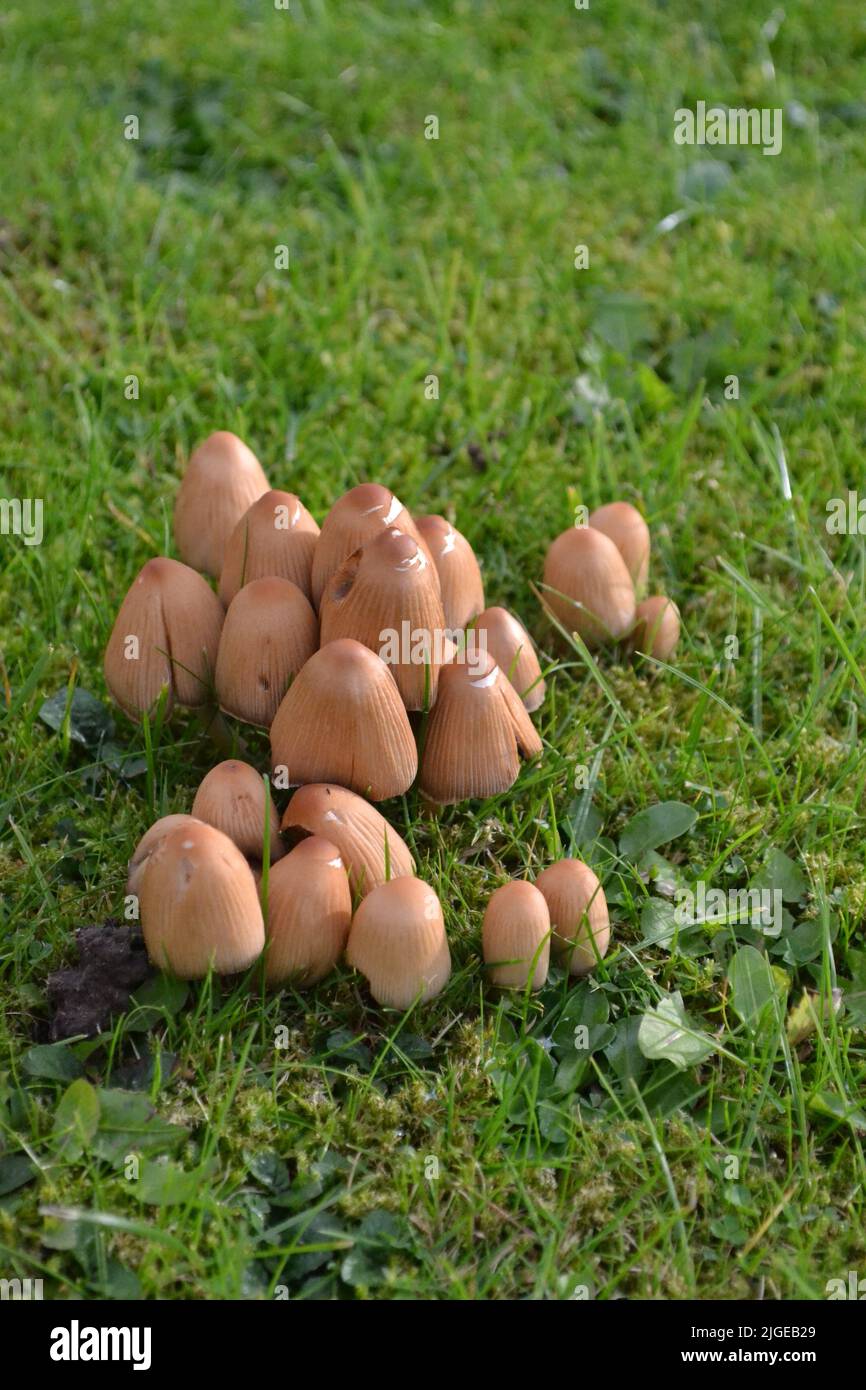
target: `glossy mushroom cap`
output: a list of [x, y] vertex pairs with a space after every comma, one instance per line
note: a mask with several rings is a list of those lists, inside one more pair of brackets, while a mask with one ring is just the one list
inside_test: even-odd
[[167, 834], [181, 826], [196, 823], [196, 818], [191, 815], [181, 814], [171, 814], [161, 818], [151, 825], [139, 841], [128, 865], [127, 893], [137, 895], [144, 871], [151, 855]]
[[433, 559], [439, 578], [446, 625], [452, 629], [462, 629], [484, 609], [484, 590], [480, 568], [472, 547], [462, 534], [442, 516], [432, 514], [416, 518], [416, 525]]
[[352, 897], [345, 868], [337, 847], [324, 838], [314, 836], [301, 841], [270, 873], [268, 892], [268, 944], [265, 969], [266, 982], [273, 986], [290, 980], [298, 989], [315, 984], [334, 968], [345, 947], [352, 917]]
[[251, 582], [240, 589], [227, 610], [216, 663], [215, 684], [218, 699], [222, 710], [250, 724], [269, 727], [289, 685], [318, 647], [318, 625], [314, 611], [303, 593], [290, 581], [278, 578], [263, 578]]
[[192, 815], [222, 831], [234, 842], [244, 855], [259, 860], [263, 859], [266, 805], [269, 801], [269, 841], [271, 862], [281, 858], [285, 851], [279, 836], [279, 816], [273, 800], [266, 791], [264, 780], [251, 765], [238, 760], [225, 760], [208, 772], [200, 784], [193, 803]]
[[390, 671], [381, 659], [357, 641], [346, 639], [328, 643], [310, 658], [284, 696], [270, 729], [273, 769], [286, 768], [276, 785], [295, 785], [310, 782], [335, 782], [379, 801], [404, 793], [411, 786], [417, 771], [417, 751], [406, 712]]
[[483, 920], [482, 933], [483, 954], [491, 982], [498, 987], [523, 989], [529, 982], [532, 990], [538, 990], [545, 984], [548, 973], [550, 949], [550, 917], [545, 899], [536, 887], [526, 881], [512, 881], [495, 890], [489, 900]]
[[148, 859], [140, 880], [139, 895], [142, 931], [150, 960], [161, 969], [168, 969], [180, 978], [203, 978], [211, 967], [218, 974], [235, 974], [250, 967], [264, 948], [264, 926], [254, 877], [242, 853], [228, 837], [214, 827], [199, 822], [175, 828], [163, 837]]
[[194, 569], [166, 557], [153, 558], [144, 565], [122, 601], [104, 655], [104, 676], [111, 695], [129, 717], [135, 720], [154, 706], [164, 685], [168, 688], [166, 711], [169, 715], [174, 704], [200, 706], [210, 698], [223, 620], [222, 606], [204, 579]]
[[618, 641], [632, 628], [635, 612], [635, 594], [631, 578], [617, 547], [602, 531], [590, 526], [582, 527], [574, 526], [562, 533], [548, 549], [544, 567], [544, 602], [567, 631], [579, 634], [589, 648]]
[[245, 443], [229, 431], [217, 431], [204, 440], [191, 454], [176, 499], [174, 513], [174, 534], [178, 552], [186, 563], [215, 577], [220, 575], [225, 548], [231, 533], [253, 502], [268, 490], [268, 482], [257, 458]]
[[549, 866], [537, 877], [536, 886], [545, 898], [553, 931], [552, 946], [554, 957], [562, 960], [572, 975], [581, 976], [592, 970], [607, 951], [610, 937], [609, 913], [603, 889], [593, 870], [579, 859], [563, 859]]
[[314, 554], [311, 585], [314, 605], [318, 608], [329, 580], [345, 559], [380, 534], [384, 529], [395, 528], [420, 541], [420, 536], [410, 514], [397, 497], [382, 485], [363, 483], [353, 488], [336, 501], [324, 520]]
[[324, 837], [336, 845], [345, 865], [353, 895], [363, 896], [390, 879], [414, 875], [414, 863], [409, 849], [399, 834], [375, 808], [355, 793], [335, 784], [311, 784], [299, 788], [293, 795], [284, 813], [281, 829], [289, 838], [303, 834]]
[[613, 502], [599, 507], [591, 513], [588, 519], [589, 526], [607, 535], [620, 552], [638, 595], [645, 591], [649, 571], [651, 544], [649, 528], [639, 511], [627, 502]]
[[680, 614], [675, 602], [662, 595], [655, 595], [644, 600], [637, 605], [635, 626], [628, 642], [630, 649], [652, 656], [661, 661], [668, 661], [678, 645], [680, 634]]
[[257, 499], [237, 523], [226, 543], [218, 590], [221, 601], [227, 607], [243, 585], [262, 578], [278, 577], [289, 581], [298, 587], [308, 600], [311, 596], [311, 581], [313, 557], [320, 528], [296, 495], [284, 491], [270, 490]]
[[522, 624], [503, 607], [491, 607], [482, 612], [472, 630], [479, 635], [483, 633], [487, 650], [520, 696], [528, 713], [536, 711], [543, 703], [546, 687], [532, 641]]
[[417, 878], [404, 877], [376, 887], [364, 899], [356, 911], [351, 927], [346, 954], [347, 961], [367, 978], [372, 996], [380, 1004], [405, 1011], [418, 999], [423, 1003], [442, 991], [450, 976], [451, 962], [440, 903], [432, 889]]

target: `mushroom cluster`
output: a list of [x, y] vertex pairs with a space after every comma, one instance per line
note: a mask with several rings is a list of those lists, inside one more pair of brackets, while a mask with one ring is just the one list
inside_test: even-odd
[[496, 987], [538, 990], [546, 983], [551, 954], [573, 977], [589, 974], [606, 954], [610, 938], [609, 914], [603, 888], [593, 869], [578, 859], [562, 859], [544, 869], [533, 884], [525, 880], [513, 880], [496, 889], [490, 898], [483, 919], [482, 950], [490, 980]]

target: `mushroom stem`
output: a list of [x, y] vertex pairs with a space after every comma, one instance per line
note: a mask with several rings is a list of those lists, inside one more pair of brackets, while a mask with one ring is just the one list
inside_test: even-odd
[[249, 750], [247, 744], [237, 731], [229, 725], [219, 708], [214, 704], [210, 704], [198, 710], [199, 718], [203, 732], [220, 752], [231, 758], [245, 757]]

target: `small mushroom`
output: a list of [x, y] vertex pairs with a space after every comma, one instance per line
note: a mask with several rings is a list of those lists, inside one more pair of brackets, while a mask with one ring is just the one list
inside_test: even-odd
[[379, 655], [388, 665], [407, 708], [415, 711], [435, 702], [439, 671], [444, 656], [445, 620], [435, 569], [425, 549], [412, 536], [390, 528], [351, 555], [333, 574], [321, 599], [320, 610], [322, 644], [341, 638], [354, 638]]
[[644, 600], [637, 605], [634, 628], [627, 642], [631, 650], [640, 652], [662, 661], [668, 661], [678, 645], [680, 634], [680, 614], [675, 602], [662, 595], [655, 595]]
[[269, 803], [269, 827], [270, 861], [274, 862], [285, 853], [279, 834], [278, 813], [273, 800], [266, 791], [264, 779], [248, 764], [238, 760], [225, 760], [208, 772], [200, 784], [192, 806], [192, 816], [219, 829], [231, 839], [246, 857], [262, 861], [265, 838], [266, 798]]
[[226, 543], [218, 590], [223, 605], [228, 606], [243, 585], [255, 580], [275, 576], [289, 581], [298, 587], [306, 598], [310, 599], [313, 556], [320, 528], [296, 495], [283, 491], [271, 490], [262, 494], [239, 520]]
[[527, 881], [512, 881], [496, 889], [490, 898], [484, 916], [482, 930], [483, 954], [491, 982], [498, 987], [522, 989], [529, 983], [533, 991], [541, 989], [547, 980], [550, 951], [550, 918], [546, 901], [538, 889]]
[[184, 562], [215, 577], [220, 575], [226, 543], [237, 524], [257, 498], [268, 490], [268, 483], [257, 457], [241, 439], [228, 431], [217, 431], [204, 440], [191, 454], [176, 499], [174, 513], [174, 535], [178, 550]]
[[310, 782], [336, 782], [378, 801], [402, 794], [411, 786], [417, 771], [417, 751], [407, 715], [390, 670], [378, 656], [356, 640], [344, 639], [328, 643], [311, 657], [291, 685], [277, 711], [270, 731], [273, 767], [281, 770], [276, 785], [294, 785]]
[[268, 892], [268, 945], [266, 954], [265, 977], [269, 986], [291, 981], [298, 989], [315, 984], [334, 968], [345, 947], [352, 917], [352, 900], [348, 877], [338, 850], [334, 844], [317, 835], [301, 841], [270, 873]]
[[415, 869], [410, 851], [401, 836], [370, 803], [346, 788], [333, 784], [310, 784], [295, 791], [283, 815], [281, 829], [290, 838], [304, 834], [325, 837], [336, 845], [347, 869], [353, 895], [364, 896], [379, 885], [397, 877], [411, 876]]
[[227, 836], [212, 826], [197, 822], [178, 826], [164, 836], [149, 857], [138, 887], [142, 930], [149, 957], [155, 965], [185, 979], [203, 978], [211, 967], [216, 974], [235, 974], [251, 966], [264, 948], [264, 926], [254, 876], [241, 851]]
[[197, 707], [210, 699], [224, 613], [218, 599], [201, 575], [182, 563], [163, 557], [153, 558], [144, 565], [121, 603], [104, 655], [104, 676], [111, 695], [128, 716], [135, 720], [154, 706], [164, 686], [168, 689], [166, 713], [176, 704]]
[[480, 568], [470, 543], [443, 516], [427, 515], [416, 518], [416, 525], [433, 559], [439, 578], [446, 624], [451, 629], [461, 630], [484, 609], [484, 591]]
[[167, 834], [178, 827], [196, 823], [195, 817], [184, 814], [171, 814], [161, 818], [151, 825], [139, 841], [128, 865], [127, 893], [137, 895], [143, 874], [151, 855]]
[[618, 641], [631, 630], [635, 613], [634, 587], [626, 565], [613, 541], [601, 531], [591, 526], [574, 526], [562, 533], [549, 547], [544, 566], [545, 603], [566, 630], [579, 635], [589, 648]]
[[583, 976], [593, 969], [608, 949], [610, 934], [609, 914], [603, 889], [593, 870], [579, 859], [563, 859], [549, 866], [537, 877], [536, 886], [547, 902], [553, 932], [552, 949], [555, 958], [562, 960], [572, 975]]
[[353, 918], [346, 953], [347, 962], [367, 977], [371, 995], [381, 1005], [406, 1011], [415, 1001], [426, 1002], [442, 990], [450, 977], [451, 963], [440, 902], [430, 886], [413, 877], [402, 877], [376, 887], [362, 901]]
[[619, 501], [606, 504], [594, 510], [588, 518], [589, 525], [605, 534], [617, 547], [629, 572], [637, 595], [645, 592], [649, 571], [651, 544], [650, 532], [646, 522], [638, 510], [629, 503]]
[[289, 685], [318, 647], [318, 625], [314, 611], [302, 591], [287, 579], [263, 578], [251, 582], [238, 591], [227, 610], [216, 663], [215, 686], [221, 709], [241, 720], [254, 725], [269, 727]]
[[532, 713], [542, 705], [545, 694], [545, 684], [531, 638], [518, 620], [503, 607], [490, 607], [480, 614], [473, 629], [479, 635], [483, 633], [486, 648], [522, 699], [527, 712]]
[[364, 483], [353, 488], [334, 503], [324, 520], [313, 558], [312, 579], [312, 598], [317, 609], [329, 580], [346, 558], [386, 529], [396, 528], [420, 541], [420, 535], [410, 514], [397, 497], [380, 484]]

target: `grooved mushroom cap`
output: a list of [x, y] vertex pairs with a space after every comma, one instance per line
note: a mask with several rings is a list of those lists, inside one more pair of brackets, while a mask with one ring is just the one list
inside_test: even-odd
[[380, 1004], [405, 1011], [417, 999], [424, 1003], [440, 992], [450, 977], [451, 961], [440, 903], [432, 889], [417, 878], [406, 876], [378, 886], [364, 898], [353, 917], [346, 953], [346, 960], [367, 978], [372, 996]]
[[324, 519], [314, 555], [311, 580], [313, 604], [318, 608], [329, 580], [345, 559], [387, 528], [396, 528], [420, 541], [420, 535], [410, 514], [397, 497], [382, 485], [363, 483], [353, 488], [336, 501]]
[[222, 605], [201, 575], [184, 564], [165, 557], [154, 557], [143, 566], [121, 604], [104, 654], [105, 681], [113, 698], [129, 717], [135, 720], [154, 706], [164, 685], [168, 687], [166, 711], [169, 715], [175, 703], [194, 707], [206, 703], [210, 695], [223, 621]]
[[607, 952], [610, 936], [609, 914], [603, 889], [593, 870], [579, 859], [563, 859], [549, 866], [537, 877], [536, 886], [543, 895], [547, 904], [553, 931], [552, 948], [555, 957], [563, 960], [572, 975], [579, 976], [587, 974]]
[[669, 659], [678, 644], [680, 633], [680, 614], [675, 602], [662, 595], [654, 595], [637, 604], [635, 626], [629, 640], [629, 648], [665, 661]]
[[313, 556], [320, 528], [296, 495], [284, 491], [270, 490], [257, 499], [238, 521], [226, 543], [218, 588], [220, 600], [227, 606], [243, 585], [255, 580], [275, 576], [292, 582], [310, 600]]
[[259, 860], [263, 860], [266, 796], [270, 803], [269, 827], [270, 859], [273, 863], [285, 853], [279, 836], [277, 808], [265, 787], [264, 779], [248, 764], [238, 760], [225, 760], [208, 772], [200, 784], [192, 806], [192, 815], [222, 831], [234, 842], [244, 855]]
[[139, 896], [142, 930], [149, 957], [154, 964], [182, 978], [203, 978], [211, 966], [216, 974], [235, 974], [250, 967], [264, 948], [264, 926], [255, 882], [250, 868], [240, 850], [224, 833], [207, 824], [197, 823], [179, 826], [165, 835], [150, 856], [140, 881]]
[[176, 498], [174, 513], [174, 534], [179, 553], [186, 563], [215, 577], [220, 575], [226, 543], [235, 527], [251, 505], [268, 489], [267, 479], [256, 456], [241, 439], [228, 431], [217, 431], [206, 438], [191, 454]]
[[411, 786], [417, 771], [417, 750], [403, 703], [390, 671], [381, 659], [357, 641], [345, 639], [328, 643], [308, 660], [282, 700], [270, 730], [273, 768], [286, 768], [283, 786], [311, 782], [334, 782], [365, 794], [375, 801], [402, 794]]
[[651, 546], [650, 532], [646, 522], [638, 510], [627, 502], [612, 502], [595, 509], [588, 518], [589, 525], [605, 534], [616, 545], [630, 574], [637, 594], [645, 591], [649, 570]]
[[512, 881], [495, 890], [489, 900], [483, 920], [482, 933], [483, 954], [492, 984], [505, 988], [525, 988], [531, 977], [531, 990], [539, 990], [547, 980], [550, 951], [550, 917], [545, 899], [537, 888], [525, 881]]
[[151, 855], [167, 834], [176, 828], [196, 822], [196, 818], [191, 815], [181, 814], [171, 814], [157, 820], [144, 834], [139, 841], [128, 865], [127, 894], [138, 894], [141, 879]]
[[431, 704], [435, 701], [439, 670], [444, 656], [445, 621], [435, 569], [425, 549], [413, 537], [391, 527], [352, 555], [333, 573], [322, 598], [320, 610], [322, 644], [348, 636], [362, 643], [386, 661], [408, 710], [424, 709], [426, 694]]
[[519, 774], [519, 754], [531, 759], [542, 752], [542, 744], [518, 696], [488, 653], [479, 663], [455, 661], [441, 669], [438, 697], [429, 718], [421, 766], [420, 789], [429, 800], [446, 805], [471, 797], [486, 797], [503, 792], [513, 784]]
[[535, 712], [543, 703], [546, 687], [531, 638], [518, 620], [503, 607], [491, 607], [482, 612], [474, 626], [474, 632], [485, 634], [487, 649], [513, 687], [521, 697], [527, 712]]
[[303, 593], [290, 581], [279, 578], [263, 578], [251, 582], [240, 589], [227, 610], [216, 663], [215, 684], [220, 705], [223, 710], [250, 724], [269, 727], [289, 685], [318, 647], [318, 625], [314, 611]]
[[346, 788], [333, 784], [312, 784], [298, 788], [293, 795], [283, 815], [281, 829], [289, 835], [301, 833], [325, 837], [336, 845], [345, 864], [353, 894], [364, 896], [374, 888], [390, 879], [413, 875], [414, 865], [410, 851], [401, 836], [370, 803]]
[[278, 984], [290, 979], [299, 989], [314, 984], [334, 968], [346, 944], [352, 916], [352, 902], [349, 881], [337, 847], [324, 838], [314, 836], [301, 841], [271, 872], [268, 891], [268, 943], [265, 972], [267, 984]]
[[544, 564], [544, 602], [567, 631], [578, 633], [589, 648], [620, 640], [632, 627], [635, 611], [634, 585], [625, 564], [615, 544], [602, 531], [590, 526], [574, 526], [562, 533], [550, 546]]
[[446, 625], [452, 629], [463, 629], [484, 607], [484, 595], [482, 575], [474, 552], [469, 542], [442, 516], [432, 514], [416, 518], [416, 525], [429, 550], [438, 573]]

